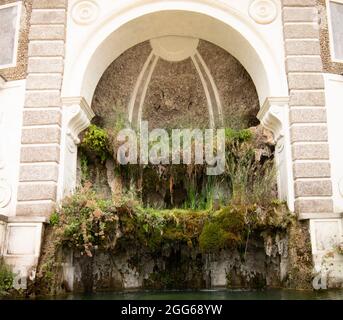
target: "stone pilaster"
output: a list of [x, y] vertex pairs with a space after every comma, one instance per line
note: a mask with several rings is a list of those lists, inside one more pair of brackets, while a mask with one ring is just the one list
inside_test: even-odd
[[85, 99], [81, 97], [62, 98], [63, 106], [62, 110], [63, 116], [61, 149], [61, 159], [59, 177], [59, 183], [57, 193], [57, 201], [61, 201], [66, 196], [70, 195], [76, 189], [77, 173], [77, 147], [80, 142], [79, 134], [89, 126], [92, 119], [95, 115]]
[[18, 195], [17, 216], [45, 216], [49, 215], [56, 201], [59, 172], [62, 117], [61, 89], [64, 63], [67, 0], [34, 0], [30, 26], [29, 39], [28, 70], [23, 120], [21, 156]]
[[320, 55], [319, 26], [318, 14], [315, 0], [283, 0], [283, 13], [286, 62], [286, 70], [288, 78], [290, 93], [290, 99], [289, 103], [290, 109], [290, 135], [292, 150], [295, 198], [295, 210], [299, 215], [299, 219], [328, 217], [333, 214], [332, 186], [329, 153], [325, 95], [324, 90], [323, 66]]

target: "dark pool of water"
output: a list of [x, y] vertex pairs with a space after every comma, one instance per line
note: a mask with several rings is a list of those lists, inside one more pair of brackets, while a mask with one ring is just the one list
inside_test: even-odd
[[149, 291], [100, 293], [91, 294], [71, 295], [55, 298], [56, 299], [79, 300], [343, 300], [343, 290], [313, 291], [301, 291], [281, 289], [255, 290], [235, 290], [220, 289], [216, 290], [184, 291]]

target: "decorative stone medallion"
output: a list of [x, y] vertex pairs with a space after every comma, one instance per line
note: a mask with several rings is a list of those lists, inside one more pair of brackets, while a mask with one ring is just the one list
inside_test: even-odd
[[249, 8], [249, 14], [254, 21], [260, 24], [268, 24], [273, 22], [276, 18], [278, 14], [278, 9], [276, 3], [272, 0], [254, 0], [251, 4]]
[[74, 21], [78, 24], [80, 24], [84, 25], [89, 24], [93, 22], [98, 18], [99, 12], [99, 8], [97, 4], [93, 1], [88, 0], [86, 1], [82, 1], [78, 2], [73, 6], [72, 11], [72, 17]]

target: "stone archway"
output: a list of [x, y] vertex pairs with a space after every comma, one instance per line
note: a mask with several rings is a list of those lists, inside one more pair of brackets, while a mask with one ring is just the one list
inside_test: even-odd
[[[276, 159], [278, 170], [279, 193], [281, 198], [287, 201], [290, 208], [294, 210], [294, 201], [290, 151], [288, 125], [288, 87], [283, 64], [261, 33], [256, 31], [254, 19], [248, 19], [230, 6], [224, 6], [216, 1], [210, 5], [205, 1], [198, 2], [190, 1], [177, 3], [166, 1], [162, 10], [158, 3], [154, 2], [134, 10], [129, 6], [123, 7], [121, 11], [108, 14], [100, 24], [96, 25], [90, 34], [84, 40], [88, 45], [80, 47], [80, 51], [74, 49], [67, 59], [63, 84], [62, 96], [65, 113], [62, 146], [62, 163], [58, 196], [60, 200], [67, 192], [75, 187], [76, 175], [76, 154], [66, 147], [78, 141], [77, 136], [80, 131], [87, 127], [92, 116], [91, 103], [95, 89], [101, 77], [110, 64], [119, 56], [128, 49], [147, 40], [171, 37], [184, 37], [206, 40], [220, 47], [234, 56], [244, 67], [250, 75], [256, 87], [261, 111], [258, 116], [262, 124], [273, 132], [278, 148]], [[155, 50], [162, 54], [159, 41], [155, 40]], [[66, 134], [70, 131], [69, 120], [72, 124], [71, 129], [72, 134]], [[279, 8], [276, 8], [275, 16], [278, 16]], [[81, 116], [87, 121], [82, 123]], [[87, 109], [86, 113], [82, 112], [83, 108]]]
[[[316, 10], [303, 21], [293, 20], [291, 12], [315, 7], [314, 2], [263, 0], [167, 0], [163, 1], [153, 0], [100, 1], [86, 0], [54, 1], [50, 2], [34, 0], [32, 18], [30, 24], [33, 31], [29, 46], [29, 65], [26, 86], [19, 172], [15, 215], [1, 222], [0, 228], [6, 236], [0, 245], [8, 262], [21, 268], [20, 274], [27, 275], [39, 258], [42, 227], [57, 202], [75, 187], [78, 134], [89, 125], [94, 113], [90, 107], [95, 88], [107, 67], [123, 52], [134, 45], [157, 37], [174, 36], [194, 37], [210, 41], [233, 55], [249, 73], [257, 89], [260, 111], [258, 116], [262, 124], [273, 132], [277, 147], [276, 160], [278, 169], [279, 191], [280, 197], [287, 200], [290, 210], [298, 213], [300, 219], [310, 220], [313, 253], [318, 269], [322, 267], [321, 258], [327, 251], [316, 238], [322, 231], [326, 240], [341, 234], [341, 213], [333, 211], [331, 172], [325, 105], [325, 87], [323, 81]], [[24, 251], [19, 242], [22, 238], [27, 246]], [[307, 55], [311, 55], [312, 63], [307, 63]], [[45, 32], [37, 32], [41, 26]], [[61, 109], [64, 117], [61, 122]]]

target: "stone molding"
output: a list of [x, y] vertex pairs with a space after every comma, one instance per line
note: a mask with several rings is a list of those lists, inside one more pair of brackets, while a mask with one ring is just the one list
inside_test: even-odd
[[[78, 145], [80, 143], [79, 134], [89, 126], [92, 119], [95, 115], [91, 108], [83, 97], [72, 97], [70, 98], [62, 98], [63, 107], [63, 111], [65, 119], [64, 120], [67, 125], [67, 130], [66, 134], [72, 141], [74, 145]], [[76, 151], [73, 146], [73, 151]]]
[[274, 142], [277, 143], [285, 135], [284, 130], [286, 129], [283, 124], [287, 123], [287, 115], [288, 109], [289, 97], [279, 97], [275, 98], [267, 98], [260, 111], [257, 116], [261, 123], [264, 127], [272, 132], [274, 137]]

